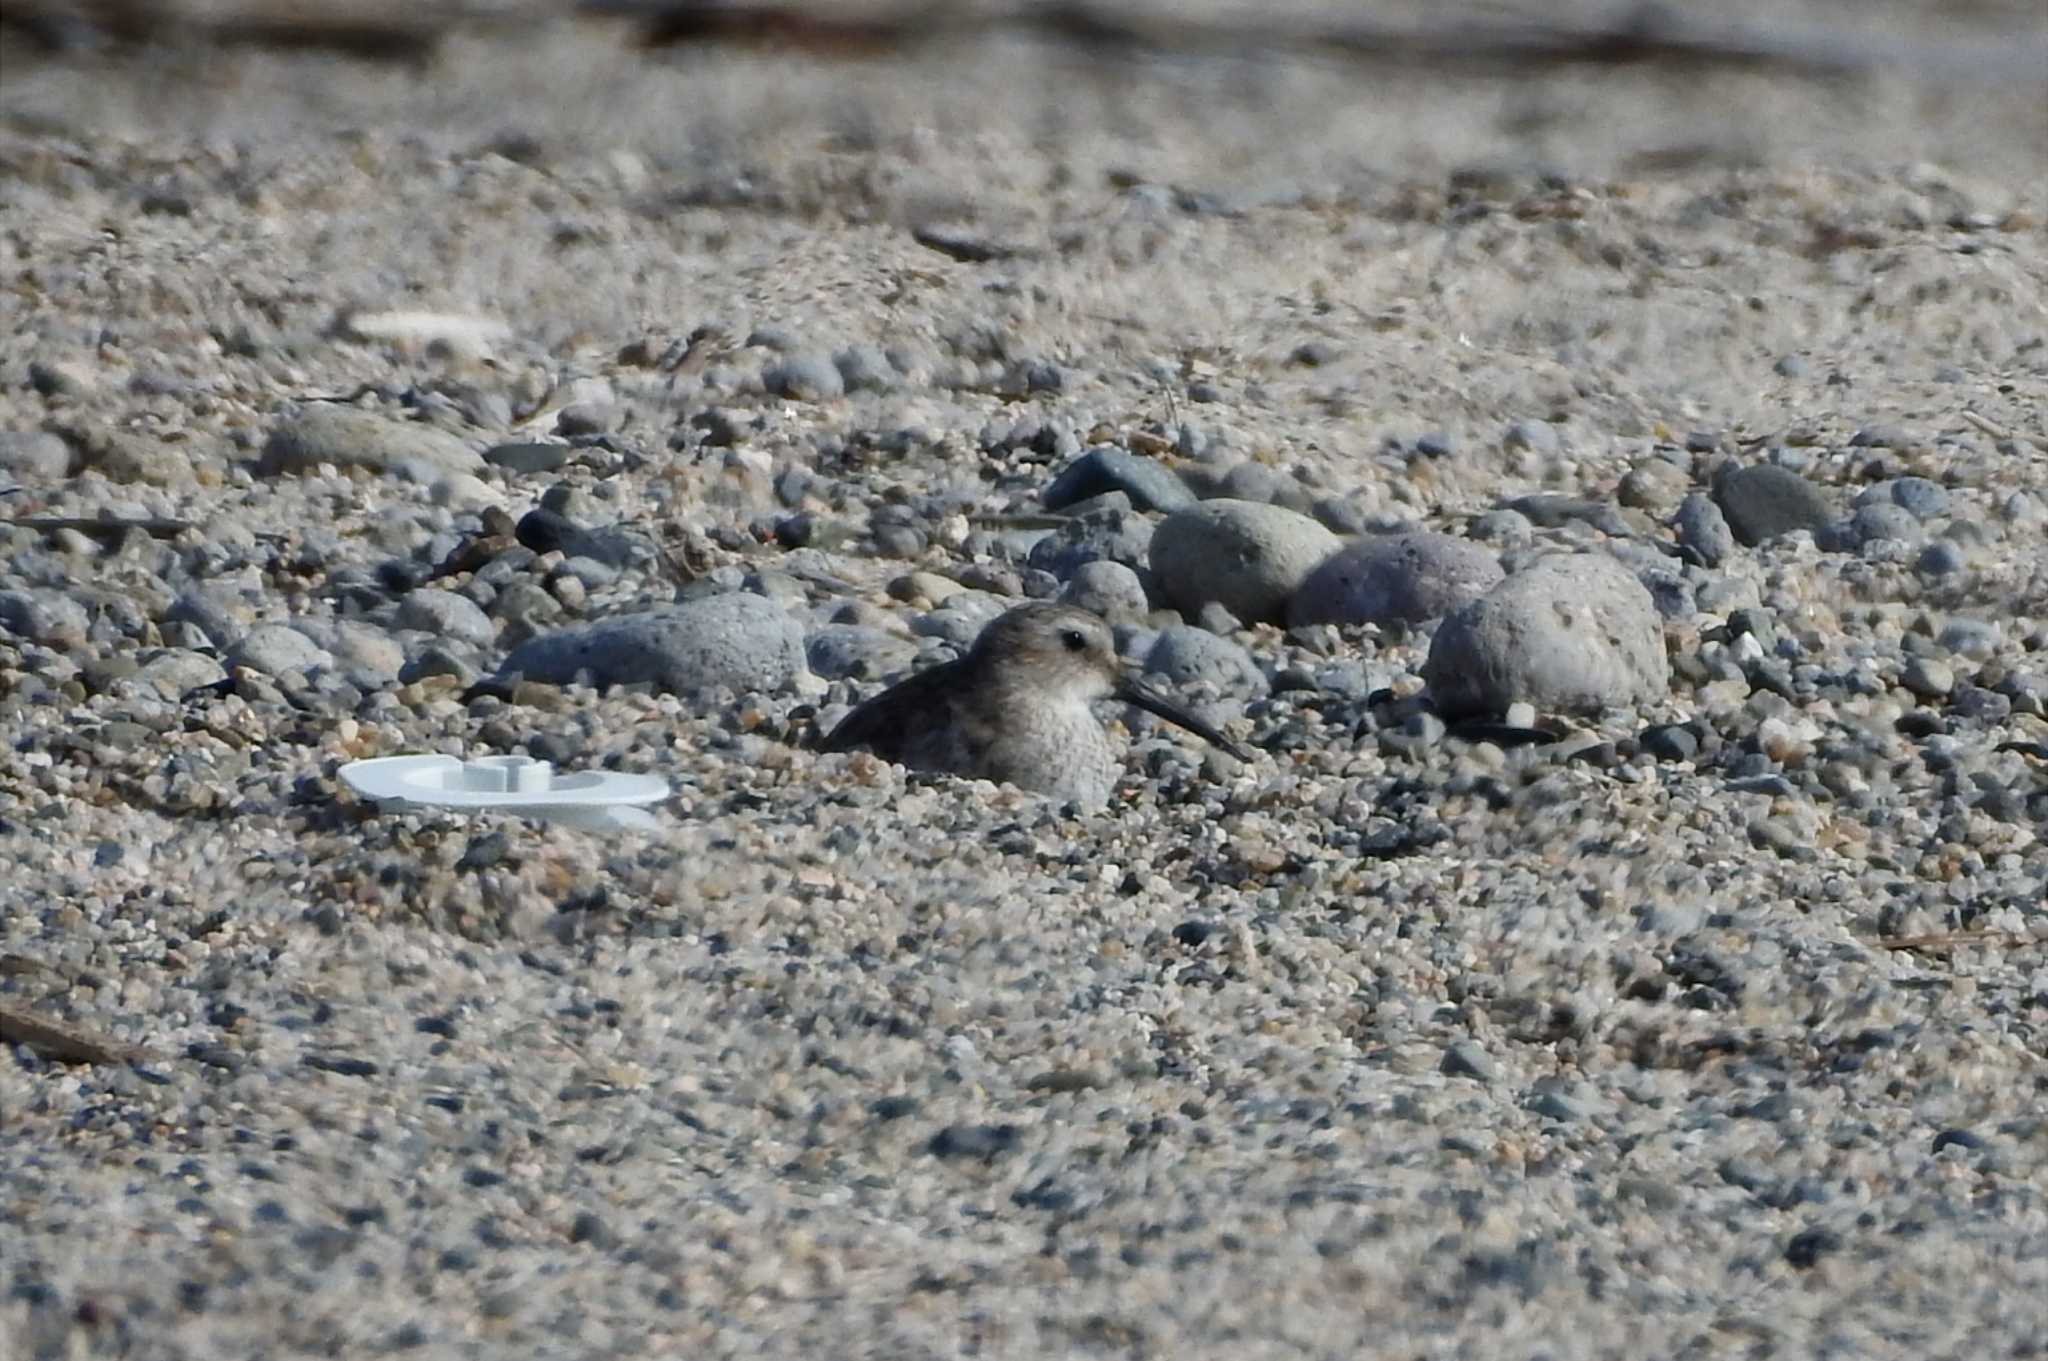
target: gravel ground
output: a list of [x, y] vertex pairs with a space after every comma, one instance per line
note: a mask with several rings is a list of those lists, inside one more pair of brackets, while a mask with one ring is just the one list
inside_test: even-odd
[[[1090, 57], [1008, 38], [850, 64], [724, 53], [644, 58], [606, 30], [565, 25], [455, 44], [424, 69], [163, 48], [61, 57], [0, 51], [0, 886], [0, 1007], [101, 1033], [104, 1062], [67, 1062], [42, 1038], [0, 1052], [0, 1357], [250, 1357], [2023, 1357], [2038, 1353], [2048, 1312], [2048, 112], [2038, 84], [1961, 76], [1583, 72], [1538, 81], [1259, 58]], [[1092, 809], [805, 745], [883, 683], [959, 653], [1002, 608], [1053, 596], [1103, 612], [1125, 656], [1254, 751], [1246, 764], [1133, 714], [1121, 790]], [[346, 760], [413, 751], [519, 754], [666, 777], [651, 835], [363, 808], [336, 778]], [[2038, 6], [1895, 3], [1796, 15], [1893, 35], [2042, 36]]]

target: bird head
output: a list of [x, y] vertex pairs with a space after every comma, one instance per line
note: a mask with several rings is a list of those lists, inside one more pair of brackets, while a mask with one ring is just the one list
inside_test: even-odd
[[1074, 607], [1047, 603], [1033, 603], [1013, 608], [990, 623], [977, 639], [970, 654], [971, 662], [988, 672], [1001, 675], [1007, 683], [1028, 686], [1042, 694], [1065, 701], [1083, 703], [1111, 697], [1145, 710], [1195, 734], [1244, 761], [1250, 756], [1228, 737], [1153, 690], [1121, 663], [1110, 628], [1099, 616]]

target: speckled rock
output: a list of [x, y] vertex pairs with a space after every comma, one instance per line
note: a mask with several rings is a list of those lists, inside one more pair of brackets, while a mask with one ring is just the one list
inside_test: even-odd
[[1548, 556], [1509, 577], [1484, 596], [1447, 616], [1435, 636], [1422, 674], [1439, 708], [1449, 714], [1503, 712], [1511, 702], [1527, 701], [1544, 713], [1574, 713], [1655, 701], [1664, 697], [1670, 677], [1658, 615], [1648, 592], [1624, 566], [1602, 554]]
[[267, 624], [249, 630], [228, 649], [228, 658], [233, 666], [249, 668], [273, 676], [283, 676], [333, 666], [334, 657], [305, 634], [287, 625]]
[[1165, 600], [1188, 613], [1214, 601], [1245, 622], [1278, 621], [1285, 616], [1288, 601], [1312, 571], [1341, 547], [1341, 540], [1309, 516], [1275, 506], [1220, 498], [1172, 514], [1158, 528], [1151, 543], [1150, 566]]
[[159, 650], [143, 658], [134, 678], [138, 684], [149, 687], [159, 699], [174, 701], [197, 688], [219, 682], [226, 673], [221, 661], [204, 653], [183, 648], [168, 648]]
[[1346, 546], [1315, 569], [1290, 598], [1286, 617], [1290, 625], [1321, 623], [1355, 624], [1418, 623], [1437, 618], [1481, 596], [1504, 578], [1498, 556], [1488, 548], [1457, 537], [1426, 531], [1412, 531], [1394, 535], [1364, 537]]
[[1855, 497], [1855, 506], [1859, 508], [1874, 504], [1896, 505], [1922, 522], [1937, 518], [1948, 512], [1950, 501], [1949, 494], [1941, 485], [1923, 477], [1907, 476], [1887, 479], [1866, 488]]
[[0, 431], [0, 485], [11, 479], [26, 483], [52, 483], [64, 478], [68, 472], [71, 459], [69, 446], [59, 436], [45, 432], [31, 431]]
[[1700, 565], [1711, 568], [1719, 566], [1735, 548], [1734, 535], [1718, 505], [1709, 496], [1695, 493], [1686, 497], [1679, 506], [1674, 522], [1679, 544]]
[[1105, 508], [1067, 522], [1037, 541], [1026, 559], [1030, 567], [1044, 571], [1063, 582], [1069, 580], [1085, 564], [1108, 561], [1134, 568], [1145, 562], [1157, 533], [1151, 520], [1128, 509]]
[[295, 620], [292, 627], [331, 655], [334, 665], [363, 675], [389, 678], [397, 676], [405, 665], [405, 650], [386, 630], [358, 620], [346, 619], [327, 619], [311, 616]]
[[1207, 684], [1223, 696], [1250, 697], [1266, 693], [1267, 681], [1248, 651], [1231, 640], [1194, 626], [1178, 625], [1162, 630], [1146, 654], [1143, 665], [1146, 673], [1164, 676], [1176, 686]]
[[806, 654], [810, 671], [828, 681], [849, 678], [871, 680], [908, 669], [919, 651], [915, 642], [883, 629], [860, 624], [829, 624], [812, 631], [806, 639]]
[[1621, 505], [1643, 510], [1661, 518], [1671, 513], [1687, 494], [1690, 479], [1685, 469], [1665, 458], [1647, 457], [1637, 461], [1618, 486], [1616, 496]]
[[480, 455], [457, 438], [437, 428], [339, 404], [315, 403], [276, 426], [265, 445], [256, 469], [261, 475], [304, 474], [323, 464], [367, 468], [430, 485], [450, 473], [475, 473], [484, 466]]
[[1828, 497], [1807, 479], [1785, 468], [1767, 464], [1745, 467], [1729, 466], [1716, 478], [1712, 494], [1738, 543], [1752, 546], [1800, 529], [1820, 534], [1836, 517]]
[[500, 665], [500, 673], [553, 684], [568, 684], [584, 673], [595, 686], [648, 683], [661, 690], [685, 695], [713, 688], [778, 690], [807, 673], [804, 634], [797, 622], [771, 600], [749, 593], [729, 593], [643, 611], [610, 616], [533, 638], [513, 650]]
[[1092, 612], [1113, 623], [1131, 623], [1143, 619], [1149, 607], [1143, 583], [1136, 571], [1122, 563], [1103, 560], [1083, 564], [1071, 574], [1060, 594], [1061, 601]]
[[474, 601], [450, 591], [430, 588], [409, 591], [400, 602], [397, 620], [402, 627], [421, 630], [475, 646], [488, 646], [495, 641], [496, 633], [492, 620]]
[[74, 598], [54, 590], [38, 589], [29, 591], [12, 590], [0, 591], [0, 628], [26, 641], [61, 647], [84, 642], [90, 621], [84, 606]]

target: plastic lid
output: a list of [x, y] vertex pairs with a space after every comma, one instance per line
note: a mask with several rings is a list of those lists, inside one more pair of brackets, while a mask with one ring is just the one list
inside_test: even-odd
[[426, 806], [462, 811], [496, 810], [598, 830], [654, 827], [655, 819], [640, 806], [668, 797], [668, 784], [658, 777], [592, 770], [557, 777], [551, 763], [523, 756], [495, 756], [466, 761], [443, 755], [405, 755], [357, 761], [341, 767], [340, 777], [352, 790], [386, 808]]

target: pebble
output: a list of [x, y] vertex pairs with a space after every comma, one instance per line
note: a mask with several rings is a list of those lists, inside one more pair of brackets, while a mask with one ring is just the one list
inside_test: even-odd
[[1924, 577], [1939, 579], [1954, 576], [1966, 570], [1968, 565], [1968, 556], [1961, 546], [1949, 539], [1938, 539], [1926, 545], [1914, 562], [1914, 571]]
[[292, 626], [333, 659], [333, 665], [349, 671], [386, 679], [396, 677], [405, 664], [404, 647], [382, 629], [354, 619], [329, 619], [310, 614], [295, 621]]
[[1574, 713], [1653, 702], [1664, 697], [1670, 679], [1661, 625], [1650, 595], [1627, 569], [1603, 554], [1572, 554], [1544, 558], [1507, 578], [1481, 598], [1447, 615], [1434, 637], [1422, 674], [1440, 710], [1448, 715], [1501, 712], [1517, 700], [1527, 700], [1543, 713]]
[[339, 468], [359, 467], [430, 485], [451, 473], [474, 473], [484, 466], [481, 456], [456, 437], [430, 426], [333, 403], [308, 404], [298, 415], [278, 423], [267, 440], [256, 469], [260, 475], [307, 474], [325, 463]]
[[1298, 512], [1265, 504], [1218, 499], [1173, 513], [1160, 524], [1150, 543], [1149, 566], [1165, 600], [1187, 612], [1214, 601], [1247, 623], [1282, 620], [1290, 598], [1312, 571], [1341, 547], [1341, 541], [1320, 523]]
[[1996, 622], [1964, 617], [1953, 617], [1942, 622], [1935, 636], [1937, 644], [1949, 653], [1981, 662], [1989, 660], [1999, 652], [2004, 636], [2001, 626]]
[[1497, 554], [1471, 541], [1429, 531], [1410, 531], [1402, 534], [1363, 537], [1330, 556], [1307, 577], [1289, 600], [1287, 619], [1290, 626], [1324, 623], [1345, 624], [1416, 624], [1435, 619], [1483, 595], [1504, 578]]
[[1155, 460], [1112, 446], [1097, 446], [1078, 457], [1062, 469], [1044, 493], [1043, 503], [1048, 510], [1061, 510], [1083, 500], [1113, 491], [1123, 493], [1137, 510], [1171, 512], [1195, 504], [1196, 496], [1173, 470]]
[[1951, 668], [1938, 660], [1917, 656], [1910, 661], [1901, 676], [1901, 685], [1916, 695], [1926, 699], [1945, 699], [1955, 689], [1955, 677]]
[[575, 439], [598, 435], [613, 429], [619, 414], [615, 402], [608, 400], [585, 400], [566, 403], [556, 414], [555, 433], [567, 439]]
[[1368, 518], [1365, 508], [1352, 498], [1343, 496], [1324, 496], [1313, 499], [1308, 513], [1334, 533], [1344, 537], [1365, 532], [1368, 527]]
[[1498, 1081], [1500, 1074], [1498, 1064], [1482, 1047], [1470, 1041], [1458, 1041], [1446, 1047], [1439, 1069], [1447, 1076], [1473, 1078], [1488, 1084]]
[[1867, 448], [1900, 449], [1911, 448], [1916, 441], [1900, 427], [1888, 425], [1877, 425], [1862, 428], [1854, 433], [1849, 442], [1850, 448]]
[[1542, 455], [1556, 454], [1562, 445], [1556, 427], [1546, 421], [1520, 421], [1509, 426], [1503, 436], [1503, 447], [1509, 451], [1524, 451]]
[[1700, 747], [1699, 739], [1695, 732], [1687, 726], [1678, 724], [1659, 724], [1646, 729], [1641, 739], [1643, 748], [1658, 759], [1668, 761], [1691, 761], [1698, 755]]
[[1640, 509], [1657, 516], [1669, 516], [1687, 495], [1690, 479], [1686, 470], [1663, 458], [1651, 457], [1638, 460], [1623, 478], [1617, 490], [1617, 498], [1622, 505]]
[[850, 392], [868, 391], [881, 392], [892, 390], [901, 385], [901, 377], [882, 349], [869, 345], [852, 345], [838, 351], [833, 357], [833, 364], [841, 375], [843, 391]]
[[90, 369], [81, 364], [65, 360], [37, 360], [28, 365], [29, 386], [35, 391], [46, 398], [82, 399], [93, 394], [98, 385]]
[[0, 590], [0, 627], [28, 642], [67, 648], [85, 643], [89, 628], [89, 617], [83, 605], [73, 597], [51, 590]]
[[1019, 1144], [1022, 1130], [1015, 1124], [964, 1124], [946, 1127], [932, 1136], [926, 1148], [932, 1156], [943, 1159], [973, 1159], [986, 1162], [1013, 1151]]
[[1203, 479], [1205, 497], [1273, 504], [1280, 488], [1281, 477], [1273, 468], [1258, 462], [1242, 461], [1224, 470], [1219, 477], [1211, 469]]
[[854, 624], [827, 624], [811, 631], [806, 639], [806, 655], [810, 671], [826, 680], [854, 679], [876, 680], [909, 670], [919, 653], [916, 643], [880, 628]]
[[252, 628], [227, 649], [227, 659], [232, 666], [245, 667], [273, 676], [284, 676], [332, 667], [335, 659], [304, 633], [285, 625], [267, 624]]
[[1948, 513], [1950, 501], [1947, 491], [1938, 484], [1924, 477], [1907, 476], [1890, 479], [1874, 484], [1857, 495], [1855, 506], [1891, 504], [1901, 508], [1922, 522], [1939, 518]]
[[847, 386], [840, 369], [829, 355], [808, 353], [784, 354], [764, 368], [761, 380], [764, 388], [772, 395], [796, 401], [817, 403], [835, 400], [845, 395]]
[[1162, 676], [1182, 689], [1198, 684], [1210, 686], [1220, 695], [1238, 698], [1253, 698], [1267, 693], [1268, 685], [1264, 675], [1249, 653], [1238, 643], [1204, 629], [1185, 625], [1175, 625], [1162, 630], [1144, 656], [1145, 673]]
[[70, 448], [60, 436], [40, 431], [0, 431], [0, 485], [5, 485], [6, 477], [30, 484], [59, 482], [69, 474], [71, 459]]
[[1535, 526], [1527, 516], [1512, 508], [1498, 507], [1475, 517], [1470, 526], [1470, 537], [1476, 541], [1499, 544], [1504, 547], [1515, 547], [1529, 544], [1534, 538]]
[[567, 443], [519, 441], [498, 444], [485, 449], [481, 456], [484, 463], [519, 475], [531, 475], [559, 470], [575, 455], [576, 449]]
[[[1862, 505], [1855, 510], [1840, 536], [1851, 546], [1859, 548], [1879, 540], [1893, 540], [1907, 544], [1917, 544], [1926, 537], [1920, 521], [1904, 508], [1888, 501]], [[1837, 537], [1831, 530], [1829, 538]]]
[[648, 683], [662, 691], [688, 696], [712, 689], [779, 691], [808, 673], [803, 628], [780, 607], [759, 595], [736, 592], [601, 619], [537, 636], [516, 647], [502, 662], [498, 672], [548, 684], [567, 685], [584, 672], [596, 687]]
[[426, 588], [408, 592], [400, 602], [397, 619], [401, 627], [416, 629], [479, 647], [490, 647], [496, 640], [496, 627], [490, 617], [474, 601], [450, 591]]
[[1082, 564], [1071, 573], [1059, 595], [1061, 601], [1096, 614], [1113, 624], [1130, 624], [1142, 621], [1150, 608], [1142, 580], [1132, 568], [1120, 562], [1099, 560]]
[[1713, 496], [1737, 542], [1750, 547], [1798, 530], [1821, 534], [1834, 519], [1834, 512], [1825, 494], [1799, 474], [1774, 464], [1728, 467], [1714, 482]]
[[1029, 552], [1027, 562], [1030, 567], [1048, 573], [1061, 582], [1069, 581], [1082, 566], [1096, 562], [1114, 562], [1134, 569], [1147, 562], [1157, 535], [1153, 521], [1133, 511], [1110, 507], [1065, 522], [1057, 530], [1038, 539]]

